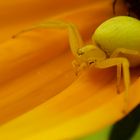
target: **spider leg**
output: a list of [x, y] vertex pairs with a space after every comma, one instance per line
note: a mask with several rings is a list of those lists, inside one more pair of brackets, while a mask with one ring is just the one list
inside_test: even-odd
[[[123, 71], [123, 76], [125, 88], [125, 92], [124, 96], [125, 94], [124, 99], [126, 105], [128, 101], [128, 93], [130, 82], [130, 76], [129, 67], [129, 63], [127, 59], [122, 57], [117, 57], [119, 58], [109, 58], [104, 60], [100, 62], [95, 63], [95, 67], [100, 68], [106, 68], [114, 66], [118, 66], [118, 64], [120, 68], [119, 69], [122, 67]], [[120, 77], [122, 75], [118, 75], [121, 73], [116, 74]], [[119, 72], [118, 70], [117, 72]]]
[[38, 28], [54, 28], [67, 29], [69, 34], [69, 41], [71, 50], [73, 54], [77, 59], [78, 57], [78, 53], [77, 53], [79, 48], [83, 47], [84, 44], [80, 34], [78, 30], [74, 24], [61, 21], [57, 20], [56, 21], [54, 20], [50, 21], [48, 21], [45, 23], [40, 24], [35, 26], [28, 29], [26, 29], [20, 32], [13, 36], [14, 38], [25, 32], [26, 32], [37, 29]]
[[120, 93], [120, 85], [122, 75], [121, 77], [122, 74], [121, 65], [122, 64], [118, 64], [117, 67], [117, 84], [116, 82], [117, 93]]
[[72, 63], [73, 67], [75, 71], [76, 76], [78, 76], [79, 72], [83, 70], [88, 66], [86, 65], [88, 64], [84, 63], [79, 64], [76, 60], [73, 60]]
[[81, 64], [83, 63], [80, 61], [78, 52], [79, 48], [83, 47], [84, 44], [81, 36], [78, 30], [74, 24], [61, 21], [57, 20], [52, 20], [45, 22], [30, 28], [22, 31], [18, 33], [14, 36], [13, 36], [14, 38], [18, 36], [23, 33], [33, 30], [37, 29], [38, 28], [55, 28], [66, 29], [68, 30], [69, 38], [70, 48], [72, 52], [76, 59], [72, 64], [73, 65], [76, 72], [76, 76], [77, 75], [79, 71], [85, 67], [85, 64]]
[[119, 53], [131, 55], [136, 55], [140, 54], [138, 51], [130, 49], [122, 48], [118, 48], [114, 50], [110, 57], [113, 58], [113, 57], [117, 57], [121, 54]]
[[[121, 48], [116, 48], [118, 49], [114, 50], [110, 57], [110, 58], [114, 58], [119, 57], [120, 54], [123, 54], [126, 55], [124, 54], [131, 55], [135, 56], [140, 54], [138, 51], [129, 49]], [[121, 74], [121, 66], [119, 63], [117, 66], [117, 86], [116, 84], [118, 93], [120, 93], [120, 88]]]

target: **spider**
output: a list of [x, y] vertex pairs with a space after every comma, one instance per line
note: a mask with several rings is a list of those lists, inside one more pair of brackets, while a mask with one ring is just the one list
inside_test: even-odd
[[92, 44], [85, 45], [78, 30], [74, 24], [65, 22], [63, 21], [49, 21], [36, 26], [30, 29], [25, 30], [18, 33], [15, 37], [23, 32], [24, 32], [38, 28], [56, 28], [67, 29], [69, 34], [69, 39], [70, 47], [71, 51], [75, 58], [75, 59], [72, 63], [77, 72], [81, 71], [84, 67], [88, 67], [92, 65], [94, 67], [104, 69], [109, 67], [116, 66], [117, 68], [117, 91], [119, 94], [119, 88], [122, 72], [123, 71], [124, 82], [125, 88], [125, 99], [124, 97], [125, 102], [127, 102], [127, 98], [130, 82], [130, 76], [129, 67], [135, 67], [139, 65], [140, 65], [140, 38], [139, 40], [140, 34], [140, 21], [135, 18], [126, 16], [118, 16], [107, 20], [100, 25], [99, 26], [95, 31], [92, 36], [92, 40], [96, 43], [95, 44], [91, 43]]

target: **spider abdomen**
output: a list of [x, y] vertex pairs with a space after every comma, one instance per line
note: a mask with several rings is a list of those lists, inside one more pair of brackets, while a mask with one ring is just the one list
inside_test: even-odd
[[[93, 35], [92, 39], [95, 40], [95, 41], [100, 48], [110, 56], [117, 48], [123, 48], [133, 50], [140, 52], [140, 21], [137, 19], [131, 17], [125, 16], [117, 16], [119, 17], [115, 17], [108, 20], [103, 23], [98, 27]], [[135, 56], [131, 56], [127, 55], [123, 57], [127, 57], [129, 59], [131, 66], [135, 66], [140, 64], [140, 55], [133, 57]]]

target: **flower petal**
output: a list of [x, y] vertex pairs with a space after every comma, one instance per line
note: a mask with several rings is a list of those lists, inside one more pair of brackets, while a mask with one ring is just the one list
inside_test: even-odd
[[[4, 124], [0, 128], [0, 138], [4, 140], [11, 139], [51, 139], [67, 139], [77, 137], [88, 133], [97, 131], [105, 126], [113, 123], [122, 118], [124, 115], [122, 111], [124, 107], [124, 93], [117, 95], [114, 91], [116, 92], [114, 76], [115, 76], [114, 69], [107, 69], [103, 70], [93, 69], [83, 72], [79, 78], [75, 78], [74, 74], [70, 65], [72, 57], [68, 49], [67, 41], [65, 32], [56, 31], [49, 31], [44, 29], [42, 30], [37, 30], [26, 33], [13, 40], [6, 42], [0, 46], [2, 51], [0, 56], [1, 64], [1, 69], [0, 73], [2, 86], [0, 90], [1, 94], [0, 96], [1, 124]], [[87, 5], [63, 15], [55, 17], [56, 18], [63, 19], [75, 23], [79, 28], [81, 33], [85, 39], [89, 39], [92, 33], [99, 24], [106, 19], [112, 16], [111, 5], [109, 1], [102, 1], [88, 5]], [[140, 81], [137, 77], [137, 73], [133, 72], [133, 83], [130, 90], [130, 99], [128, 112], [134, 108], [139, 103], [140, 98], [138, 86]], [[18, 116], [21, 115], [21, 116], [5, 124], [4, 123]], [[135, 91], [135, 96], [132, 95]]]

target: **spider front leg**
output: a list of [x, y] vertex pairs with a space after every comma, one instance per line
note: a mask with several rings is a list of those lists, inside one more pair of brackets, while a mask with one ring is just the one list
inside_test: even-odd
[[75, 60], [73, 60], [72, 64], [75, 71], [76, 77], [78, 75], [80, 71], [84, 70], [87, 66], [87, 64], [83, 62], [83, 63], [80, 64], [80, 63]]
[[[95, 63], [95, 67], [100, 68], [106, 68], [114, 66], [118, 66], [118, 65], [122, 66], [123, 72], [123, 78], [124, 76], [123, 80], [124, 78], [125, 91], [125, 95], [124, 100], [127, 105], [128, 99], [128, 94], [130, 82], [130, 76], [129, 67], [129, 63], [127, 59], [125, 58], [119, 57], [117, 58], [109, 58], [100, 62]], [[119, 77], [119, 72], [118, 75]]]
[[118, 64], [117, 67], [117, 84], [116, 82], [117, 93], [120, 93], [120, 88], [121, 76], [122, 75], [121, 72], [122, 74], [121, 70], [122, 72], [121, 67], [122, 67], [121, 64]]
[[[80, 68], [81, 70], [84, 64], [81, 64], [83, 65], [78, 67], [78, 65], [80, 65], [80, 64], [79, 56], [78, 52], [79, 48], [83, 47], [84, 44], [80, 34], [78, 30], [74, 24], [69, 23], [61, 21], [55, 20], [57, 21], [53, 20], [55, 21], [49, 21], [45, 23], [40, 24], [29, 29], [24, 30], [16, 34], [14, 37], [16, 37], [21, 34], [25, 32], [26, 32], [39, 28], [55, 28], [66, 29], [68, 30], [69, 38], [70, 48], [72, 52], [76, 59], [76, 61], [74, 61], [73, 65], [76, 70], [77, 67], [77, 70], [75, 71], [79, 72]], [[79, 64], [77, 64], [75, 63], [79, 63]]]

